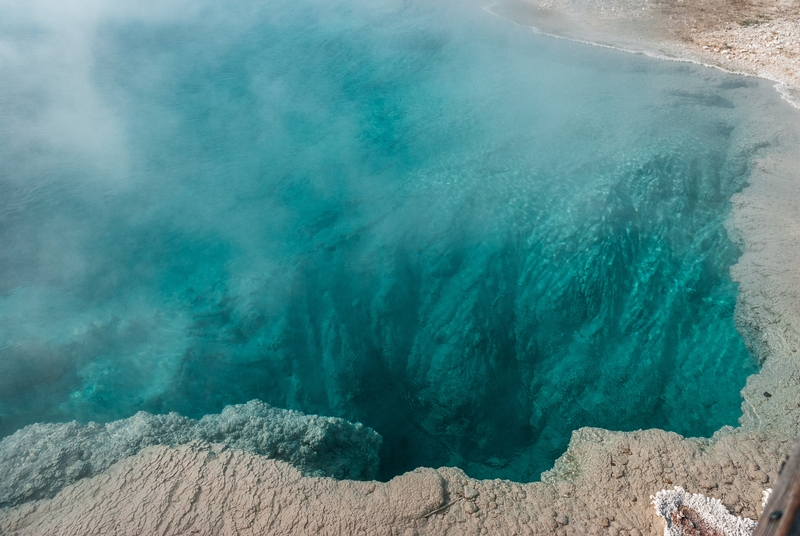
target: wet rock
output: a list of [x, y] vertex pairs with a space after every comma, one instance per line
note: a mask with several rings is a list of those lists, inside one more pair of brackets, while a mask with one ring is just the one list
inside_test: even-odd
[[381, 437], [372, 429], [337, 418], [328, 418], [275, 408], [258, 401], [252, 401], [247, 404], [228, 406], [220, 414], [208, 415], [197, 421], [176, 414], [156, 415], [140, 412], [132, 417], [102, 425], [91, 423], [33, 424], [0, 441], [0, 507], [17, 505], [26, 501], [50, 498], [67, 485], [103, 472], [116, 462], [136, 454], [143, 449], [155, 445], [177, 446], [195, 441], [204, 441], [288, 462], [307, 475], [370, 480], [377, 474]]

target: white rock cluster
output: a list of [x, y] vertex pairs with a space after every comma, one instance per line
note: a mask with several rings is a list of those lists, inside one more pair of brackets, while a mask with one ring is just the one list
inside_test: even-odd
[[706, 534], [710, 536], [752, 536], [757, 522], [750, 519], [738, 517], [730, 514], [720, 500], [705, 496], [701, 494], [691, 494], [687, 492], [680, 486], [675, 486], [674, 490], [661, 490], [655, 496], [651, 498], [657, 514], [664, 519], [666, 525], [664, 531], [664, 536], [685, 536], [697, 534]]

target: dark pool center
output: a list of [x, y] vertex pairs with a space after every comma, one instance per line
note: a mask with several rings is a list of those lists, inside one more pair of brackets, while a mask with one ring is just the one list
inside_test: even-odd
[[134, 11], [98, 16], [83, 48], [61, 50], [57, 31], [0, 22], [0, 36], [54, 50], [53, 65], [13, 65], [0, 94], [0, 436], [39, 421], [111, 421], [136, 414], [176, 412], [194, 419], [255, 398], [277, 407], [361, 422], [381, 433], [380, 479], [423, 466], [459, 465], [472, 477], [535, 481], [565, 449], [572, 431], [586, 425], [622, 430], [658, 427], [690, 436], [707, 436], [741, 416], [739, 391], [758, 367], [733, 323], [737, 289], [728, 272], [741, 253], [725, 229], [732, 195], [745, 185], [752, 160], [762, 150], [747, 133], [750, 98], [771, 90], [766, 82], [542, 36], [489, 14], [481, 3], [443, 1], [238, 0], [152, 14]]

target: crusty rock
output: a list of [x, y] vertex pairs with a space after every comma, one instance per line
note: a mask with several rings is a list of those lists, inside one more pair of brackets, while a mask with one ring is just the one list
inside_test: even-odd
[[[61, 491], [54, 499], [25, 504], [0, 515], [0, 534], [97, 535], [189, 534], [204, 535], [267, 534], [393, 534], [392, 528], [414, 528], [424, 514], [444, 504], [444, 482], [436, 470], [424, 469], [398, 477], [385, 484], [306, 477], [288, 464], [246, 452], [228, 449], [201, 441], [175, 448], [160, 446], [148, 448], [115, 464], [103, 474], [77, 482]], [[28, 516], [37, 511], [36, 521]]]
[[665, 520], [665, 529], [664, 536], [752, 536], [756, 524], [753, 520], [740, 518], [729, 513], [721, 501], [698, 494], [687, 493], [683, 488], [677, 486], [672, 490], [662, 490], [651, 498], [657, 514]]
[[381, 437], [372, 429], [337, 418], [321, 417], [272, 407], [258, 400], [245, 404], [226, 407], [221, 414], [207, 415], [197, 421], [176, 414], [156, 415], [140, 412], [132, 417], [102, 425], [94, 423], [37, 424], [31, 425], [0, 441], [0, 506], [12, 506], [26, 501], [51, 497], [64, 487], [81, 479], [101, 473], [120, 460], [134, 455], [148, 446], [159, 445], [177, 446], [196, 440], [207, 441], [289, 462], [306, 475], [356, 479], [374, 479], [378, 466]]
[[[576, 431], [567, 451], [541, 482], [522, 484], [499, 480], [473, 480], [458, 468], [419, 469], [385, 483], [306, 477], [286, 463], [243, 451], [198, 441], [176, 447], [150, 446], [91, 478], [85, 478], [65, 487], [51, 499], [29, 502], [0, 510], [0, 534], [35, 535], [79, 534], [220, 534], [243, 535], [270, 534], [482, 534], [584, 534], [662, 534], [664, 525], [651, 506], [649, 498], [663, 488], [668, 477], [692, 492], [701, 492], [698, 481], [721, 474], [724, 462], [743, 469], [754, 462], [774, 477], [785, 445], [767, 433], [728, 428], [711, 440], [683, 438], [677, 434], [656, 430], [625, 433], [586, 428]], [[729, 485], [723, 484], [708, 493], [727, 507], [740, 506], [741, 516], [755, 518], [760, 508], [763, 488], [748, 479], [744, 470]], [[628, 474], [618, 480], [607, 475], [614, 453], [629, 452]], [[472, 500], [465, 499], [467, 487]]]

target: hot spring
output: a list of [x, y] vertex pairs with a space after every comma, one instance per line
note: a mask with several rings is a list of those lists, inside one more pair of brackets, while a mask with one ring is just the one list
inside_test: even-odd
[[724, 228], [732, 195], [745, 185], [756, 147], [748, 143], [748, 98], [769, 89], [766, 82], [542, 36], [489, 14], [481, 3], [448, 1], [237, 0], [133, 7], [97, 2], [75, 10], [31, 1], [0, 21], [0, 398], [0, 437], [33, 422], [98, 421], [173, 411], [195, 418], [256, 398], [278, 407], [362, 422], [382, 434], [381, 479], [421, 466], [459, 465], [472, 477], [535, 481], [565, 449], [572, 431], [584, 425], [623, 430], [658, 427], [689, 436], [707, 436], [741, 416], [739, 391], [757, 368], [733, 322], [737, 288], [728, 275], [740, 252]]

